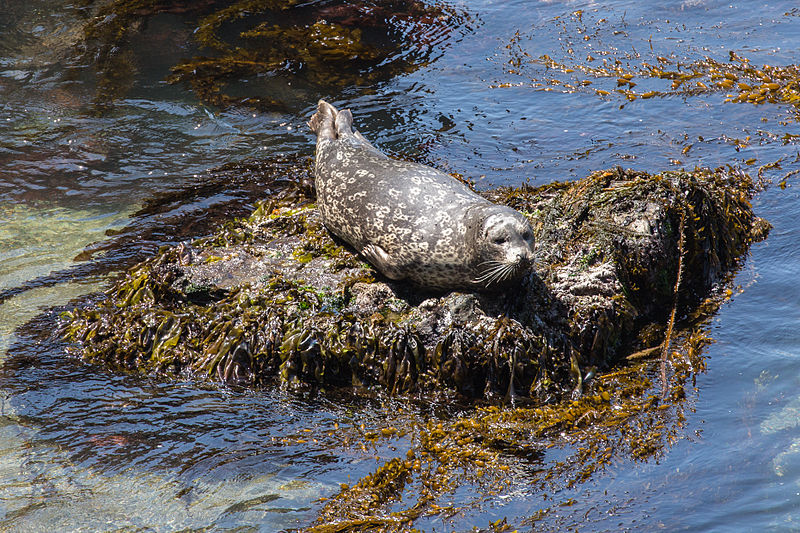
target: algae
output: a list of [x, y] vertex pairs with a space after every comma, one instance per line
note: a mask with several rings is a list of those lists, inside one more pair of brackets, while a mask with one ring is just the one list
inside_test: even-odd
[[77, 56], [91, 59], [97, 78], [96, 104], [107, 106], [126, 94], [134, 84], [140, 66], [135, 41], [147, 32], [149, 22], [158, 16], [167, 14], [183, 17], [190, 30], [174, 37], [184, 41], [184, 47], [191, 50], [192, 57], [175, 59], [165, 80], [185, 85], [204, 103], [219, 106], [242, 105], [267, 110], [284, 110], [298, 103], [291, 94], [297, 90], [321, 93], [347, 86], [366, 87], [400, 74], [412, 72], [431, 61], [435, 46], [441, 47], [456, 33], [468, 30], [469, 16], [448, 5], [410, 0], [391, 0], [383, 2], [311, 2], [263, 0], [242, 0], [232, 3], [203, 2], [176, 4], [159, 0], [113, 0], [90, 2], [92, 16], [84, 27], [84, 39], [75, 47]]
[[[659, 55], [650, 41], [649, 51], [625, 50], [611, 44], [618, 32], [606, 37], [608, 43], [603, 43], [602, 32], [610, 23], [605, 17], [594, 21], [581, 9], [566, 15], [553, 18], [553, 26], [559, 28], [562, 36], [559, 40], [563, 55], [559, 60], [546, 53], [535, 57], [527, 51], [527, 35], [518, 31], [510, 38], [506, 48], [508, 55], [504, 69], [507, 73], [526, 80], [519, 82], [497, 82], [492, 87], [528, 86], [545, 89], [558, 89], [567, 92], [589, 92], [607, 98], [617, 97], [628, 101], [676, 96], [694, 96], [718, 93], [725, 95], [724, 102], [757, 104], [787, 104], [796, 110], [800, 104], [800, 68], [796, 65], [754, 65], [751, 60], [734, 51], [729, 51], [725, 59], [710, 57], [679, 58], [674, 52], [667, 56]], [[639, 84], [646, 85], [646, 90], [635, 89]], [[691, 145], [686, 145], [683, 154], [691, 150]]]
[[[378, 274], [325, 232], [307, 185], [305, 162], [293, 171], [294, 179], [275, 183], [271, 199], [258, 205], [250, 217], [226, 224], [215, 235], [166, 250], [130, 270], [107, 294], [107, 299], [94, 309], [77, 309], [67, 316], [66, 331], [74, 352], [87, 360], [158, 373], [197, 374], [250, 385], [278, 382], [330, 386], [380, 387], [390, 393], [450, 393], [493, 401], [502, 398], [554, 399], [581, 388], [586, 372], [611, 367], [630, 353], [660, 345], [664, 336], [641, 334], [665, 326], [671, 309], [693, 310], [716, 282], [733, 267], [751, 242], [754, 218], [749, 202], [754, 183], [746, 175], [728, 170], [665, 173], [656, 175], [618, 169], [600, 172], [573, 183], [488, 191], [488, 198], [530, 213], [539, 248], [536, 271], [527, 276], [516, 294], [417, 294], [404, 284], [375, 279]], [[678, 301], [674, 299], [678, 265], [685, 270]]]
[[[283, 168], [291, 179], [270, 181], [271, 195], [247, 217], [227, 223], [214, 235], [166, 249], [129, 270], [100, 300], [64, 313], [62, 326], [71, 353], [93, 363], [167, 378], [179, 376], [249, 387], [277, 384], [291, 388], [331, 388], [380, 397], [472, 406], [445, 418], [422, 417], [410, 410], [397, 412], [376, 428], [338, 427], [323, 438], [327, 447], [367, 450], [388, 442], [395, 451], [375, 471], [320, 503], [318, 518], [308, 531], [405, 531], [435, 517], [446, 519], [523, 481], [530, 490], [550, 490], [582, 483], [614, 460], [649, 460], [681, 437], [686, 400], [695, 375], [705, 369], [702, 348], [711, 341], [702, 322], [731, 294], [720, 286], [745, 256], [751, 243], [766, 236], [769, 224], [754, 216], [749, 200], [758, 185], [746, 174], [730, 169], [651, 174], [617, 168], [598, 172], [575, 182], [484, 191], [492, 201], [510, 205], [528, 215], [537, 236], [538, 264], [513, 293], [418, 294], [404, 284], [387, 281], [325, 232], [315, 206], [307, 160]], [[465, 500], [460, 509], [447, 503], [454, 491], [466, 487], [483, 496]], [[561, 459], [544, 469], [541, 463], [554, 447], [564, 450]], [[507, 518], [487, 525], [489, 532], [509, 529]], [[282, 439], [288, 444], [306, 442], [306, 434]], [[530, 526], [548, 513], [545, 509], [524, 521]], [[526, 472], [511, 472], [525, 464]]]

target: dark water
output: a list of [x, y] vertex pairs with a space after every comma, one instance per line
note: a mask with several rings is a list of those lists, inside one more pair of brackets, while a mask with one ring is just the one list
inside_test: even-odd
[[[618, 76], [599, 78], [581, 73], [580, 67], [605, 59], [633, 71], [664, 56], [688, 71], [706, 56], [727, 63], [730, 50], [758, 65], [794, 65], [800, 53], [800, 12], [794, 2], [575, 2], [477, 2], [445, 4], [448, 32], [436, 27], [427, 42], [417, 32], [392, 55], [409, 63], [365, 83], [325, 86], [298, 72], [232, 84], [232, 94], [270, 90], [284, 98], [284, 109], [210, 106], [184, 86], [164, 83], [170, 66], [199, 52], [190, 35], [199, 13], [180, 9], [150, 17], [128, 45], [137, 69], [128, 88], [98, 107], [98, 78], [91, 55], [81, 57], [82, 28], [93, 12], [81, 2], [0, 2], [0, 335], [2, 411], [0, 430], [0, 530], [234, 530], [271, 531], [310, 524], [320, 497], [330, 496], [408, 446], [400, 439], [365, 449], [341, 435], [383, 426], [403, 408], [424, 416], [447, 416], [437, 407], [278, 391], [241, 392], [195, 383], [162, 383], [143, 376], [121, 376], [65, 358], [61, 345], [48, 335], [57, 319], [48, 309], [103, 288], [114, 272], [154, 252], [158, 246], [204, 234], [220, 219], [245, 213], [266, 192], [245, 170], [226, 174], [213, 170], [223, 164], [311, 156], [314, 147], [304, 125], [318, 97], [351, 107], [362, 133], [388, 151], [461, 173], [486, 186], [580, 178], [597, 169], [619, 165], [653, 172], [681, 167], [739, 165], [756, 175], [759, 166], [782, 160], [764, 175], [778, 180], [798, 165], [798, 109], [787, 103], [725, 103], [727, 92], [670, 91], [670, 81], [636, 76], [636, 92], [661, 91], [660, 97], [629, 100], [616, 91]], [[464, 530], [504, 517], [519, 524], [542, 508], [551, 508], [537, 527], [546, 530], [800, 530], [800, 307], [795, 281], [800, 273], [798, 175], [783, 189], [773, 185], [754, 200], [755, 212], [775, 225], [767, 241], [755, 246], [734, 281], [734, 296], [712, 320], [707, 372], [699, 375], [683, 437], [654, 461], [636, 463], [623, 457], [584, 484], [548, 495], [524, 483], [527, 465], [520, 463], [509, 491], [445, 522], [435, 517], [418, 524], [427, 531]], [[537, 59], [543, 54], [570, 68], [552, 68]], [[471, 501], [469, 494], [455, 493], [455, 503]], [[556, 451], [545, 454], [544, 465], [559, 458]], [[569, 506], [552, 506], [552, 500], [575, 501]], [[33, 324], [18, 328], [43, 311]]]

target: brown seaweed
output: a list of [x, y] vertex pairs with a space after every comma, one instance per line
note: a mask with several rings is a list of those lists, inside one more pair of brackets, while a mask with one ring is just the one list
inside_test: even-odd
[[106, 301], [94, 309], [74, 310], [66, 327], [76, 353], [91, 361], [111, 363], [122, 368], [217, 377], [247, 384], [285, 383], [369, 387], [378, 386], [390, 393], [452, 391], [471, 398], [536, 397], [546, 399], [581, 388], [582, 376], [591, 368], [608, 368], [630, 353], [660, 344], [663, 338], [643, 333], [665, 325], [674, 303], [675, 283], [680, 260], [685, 271], [679, 302], [682, 310], [692, 310], [724, 274], [734, 267], [749, 245], [754, 218], [749, 202], [753, 184], [745, 175], [727, 170], [665, 173], [656, 176], [619, 169], [596, 173], [573, 184], [489, 191], [489, 198], [511, 205], [531, 217], [540, 250], [536, 272], [525, 279], [518, 294], [413, 294], [407, 286], [375, 279], [375, 272], [327, 234], [306, 188], [288, 181], [269, 202], [262, 203], [249, 218], [227, 225], [216, 235], [166, 250], [134, 268], [109, 291]]
[[269, 110], [285, 110], [306, 101], [306, 97], [299, 100], [292, 93], [310, 91], [322, 93], [347, 87], [364, 87], [419, 68], [432, 60], [452, 37], [468, 29], [469, 17], [447, 5], [413, 0], [388, 0], [381, 2], [310, 2], [263, 0], [241, 0], [233, 3], [201, 2], [177, 3], [158, 0], [114, 0], [96, 3], [84, 28], [84, 38], [77, 51], [80, 57], [89, 58], [97, 74], [97, 103], [102, 107], [108, 105], [132, 88], [141, 67], [136, 43], [148, 30], [148, 23], [158, 15], [168, 13], [184, 18], [190, 30], [170, 38], [186, 41], [183, 46], [193, 48], [193, 56], [178, 60], [165, 75], [170, 83], [180, 83], [190, 88], [203, 102], [217, 106], [242, 105]]
[[[540, 251], [536, 269], [513, 294], [415, 294], [402, 283], [389, 283], [328, 235], [321, 223], [301, 168], [292, 172], [296, 179], [276, 184], [271, 199], [260, 204], [250, 217], [230, 223], [212, 236], [166, 249], [128, 271], [99, 302], [63, 314], [63, 327], [73, 355], [114, 368], [160, 376], [185, 376], [243, 386], [326, 387], [386, 397], [476, 401], [468, 412], [442, 418], [421, 417], [412, 410], [395, 410], [378, 427], [338, 427], [313, 439], [329, 449], [353, 447], [365, 453], [382, 443], [396, 443], [399, 450], [368, 475], [319, 504], [318, 518], [308, 531], [405, 531], [433, 517], [448, 518], [481, 501], [467, 498], [459, 509], [447, 503], [455, 489], [474, 486], [474, 494], [498, 495], [519, 482], [542, 492], [580, 483], [622, 456], [635, 461], [656, 457], [681, 436], [686, 399], [696, 374], [705, 370], [702, 348], [710, 342], [703, 322], [731, 293], [714, 289], [735, 269], [753, 241], [765, 237], [768, 224], [754, 216], [749, 201], [756, 185], [746, 174], [726, 169], [651, 174], [619, 169], [597, 172], [577, 182], [487, 191], [486, 196], [522, 211], [532, 222]], [[543, 469], [543, 455], [554, 446], [566, 449], [565, 458]], [[506, 531], [510, 526], [506, 518], [487, 525], [487, 531]], [[308, 436], [284, 436], [281, 442], [303, 444]], [[526, 519], [529, 526], [548, 514], [545, 509]], [[677, 308], [675, 333], [664, 331]]]

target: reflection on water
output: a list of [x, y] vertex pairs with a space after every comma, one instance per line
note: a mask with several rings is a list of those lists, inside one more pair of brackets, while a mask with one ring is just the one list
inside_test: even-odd
[[45, 275], [68, 266], [77, 255], [91, 242], [103, 239], [105, 230], [121, 224], [126, 213], [121, 213], [117, 210], [109, 212], [54, 207], [37, 209], [30, 204], [5, 202], [0, 208], [0, 291], [19, 285], [30, 278]]
[[0, 355], [4, 354], [11, 343], [13, 330], [55, 303], [66, 301], [101, 287], [98, 277], [83, 275], [75, 282], [70, 281], [71, 276], [66, 275], [53, 280], [62, 284], [56, 287], [46, 286], [27, 291], [14, 290], [26, 285], [29, 280], [47, 277], [53, 273], [61, 271], [70, 272], [77, 266], [73, 259], [90, 243], [103, 239], [106, 230], [120, 225], [126, 213], [117, 210], [107, 211], [68, 208], [56, 206], [37, 207], [33, 204], [5, 201], [0, 206]]
[[[18, 328], [45, 309], [101, 289], [109, 275], [166, 245], [207, 233], [219, 220], [247, 213], [254, 200], [268, 194], [253, 160], [289, 161], [310, 156], [313, 148], [304, 124], [319, 96], [353, 109], [366, 136], [388, 151], [470, 176], [481, 186], [566, 179], [618, 164], [653, 171], [683, 166], [737, 164], [756, 174], [760, 166], [780, 160], [765, 176], [779, 177], [798, 168], [796, 106], [789, 104], [725, 104], [725, 92], [688, 91], [631, 100], [617, 90], [618, 78], [571, 73], [539, 59], [544, 56], [575, 69], [586, 63], [638, 68], [656, 55], [690, 66], [707, 56], [724, 63], [732, 49], [755, 65], [796, 63], [800, 20], [794, 2], [780, 1], [754, 9], [748, 2], [669, 2], [655, 6], [616, 0], [600, 6], [587, 2], [362, 2], [306, 2], [284, 18], [268, 9], [242, 21], [229, 20], [211, 30], [229, 44], [251, 43], [262, 64], [273, 58], [274, 21], [297, 30], [289, 66], [220, 75], [210, 94], [281, 99], [281, 111], [210, 107], [182, 85], [165, 83], [174, 65], [190, 65], [204, 54], [225, 58], [226, 49], [203, 46], [191, 33], [205, 16], [232, 3], [200, 2], [132, 14], [135, 23], [97, 63], [86, 51], [86, 29], [108, 2], [4, 2], [0, 26], [0, 335], [2, 410], [0, 429], [0, 528], [21, 530], [234, 528], [247, 527], [267, 531], [310, 524], [322, 498], [334, 495], [340, 483], [353, 483], [386, 459], [404, 455], [411, 436], [371, 445], [358, 437], [367, 428], [383, 428], [403, 408], [419, 419], [453, 416], [451, 406], [372, 402], [331, 396], [221, 390], [190, 383], [154, 383], [141, 376], [122, 376], [64, 358], [62, 347], [51, 336], [56, 310]], [[511, 486], [497, 497], [481, 501], [443, 525], [439, 516], [422, 523], [423, 528], [465, 530], [503, 518], [548, 530], [688, 529], [699, 530], [797, 529], [800, 485], [797, 393], [800, 307], [796, 287], [799, 261], [796, 233], [800, 203], [795, 175], [783, 191], [774, 186], [756, 199], [756, 212], [776, 226], [766, 242], [756, 246], [735, 283], [744, 287], [712, 322], [707, 374], [697, 376], [699, 394], [691, 399], [685, 436], [657, 462], [639, 463], [621, 458], [588, 482], [548, 494], [528, 484], [528, 474], [567, 457], [558, 447], [545, 451], [541, 464], [509, 456]], [[346, 71], [365, 77], [325, 81], [343, 65], [338, 57], [308, 73], [298, 42], [335, 24], [348, 30], [330, 34], [368, 54], [367, 44], [383, 53]], [[618, 86], [638, 93], [664, 89], [662, 81], [638, 79]], [[97, 108], [98, 94], [113, 90], [113, 105]], [[456, 504], [474, 501], [465, 488], [452, 496]], [[411, 5], [395, 19], [379, 10]], [[195, 74], [176, 70], [191, 88]], [[417, 5], [426, 15], [408, 19]]]
[[15, 338], [14, 332], [19, 327], [46, 309], [52, 307], [54, 303], [63, 303], [89, 293], [100, 291], [105, 285], [105, 281], [93, 281], [90, 277], [79, 282], [62, 282], [55, 286], [47, 286], [34, 288], [23, 292], [15, 296], [10, 296], [0, 304], [0, 357], [5, 357]]
[[[15, 530], [39, 530], [50, 527], [60, 530], [104, 530], [109, 527], [142, 527], [165, 531], [210, 524], [223, 528], [258, 523], [267, 531], [308, 519], [309, 502], [335, 489], [299, 468], [294, 457], [303, 450], [276, 444], [275, 432], [301, 431], [316, 406], [314, 401], [299, 402], [276, 395], [228, 395], [177, 385], [146, 384], [136, 380], [114, 377], [96, 369], [51, 361], [33, 363], [12, 357], [0, 373], [0, 385], [15, 401], [3, 401], [1, 438], [5, 452], [0, 467], [3, 478], [2, 496], [5, 518], [0, 524]], [[307, 462], [327, 463], [308, 452]], [[336, 412], [335, 406], [323, 405], [325, 411]], [[75, 512], [77, 502], [85, 512]]]

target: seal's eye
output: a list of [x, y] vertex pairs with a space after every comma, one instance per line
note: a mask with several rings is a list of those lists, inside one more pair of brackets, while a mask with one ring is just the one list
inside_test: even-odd
[[532, 236], [531, 232], [529, 231], [525, 231], [522, 235], [523, 240], [527, 241], [531, 240]]
[[497, 236], [493, 238], [493, 243], [498, 244], [496, 245], [501, 245], [507, 242], [507, 237], [504, 235], [500, 235], [502, 236]]

